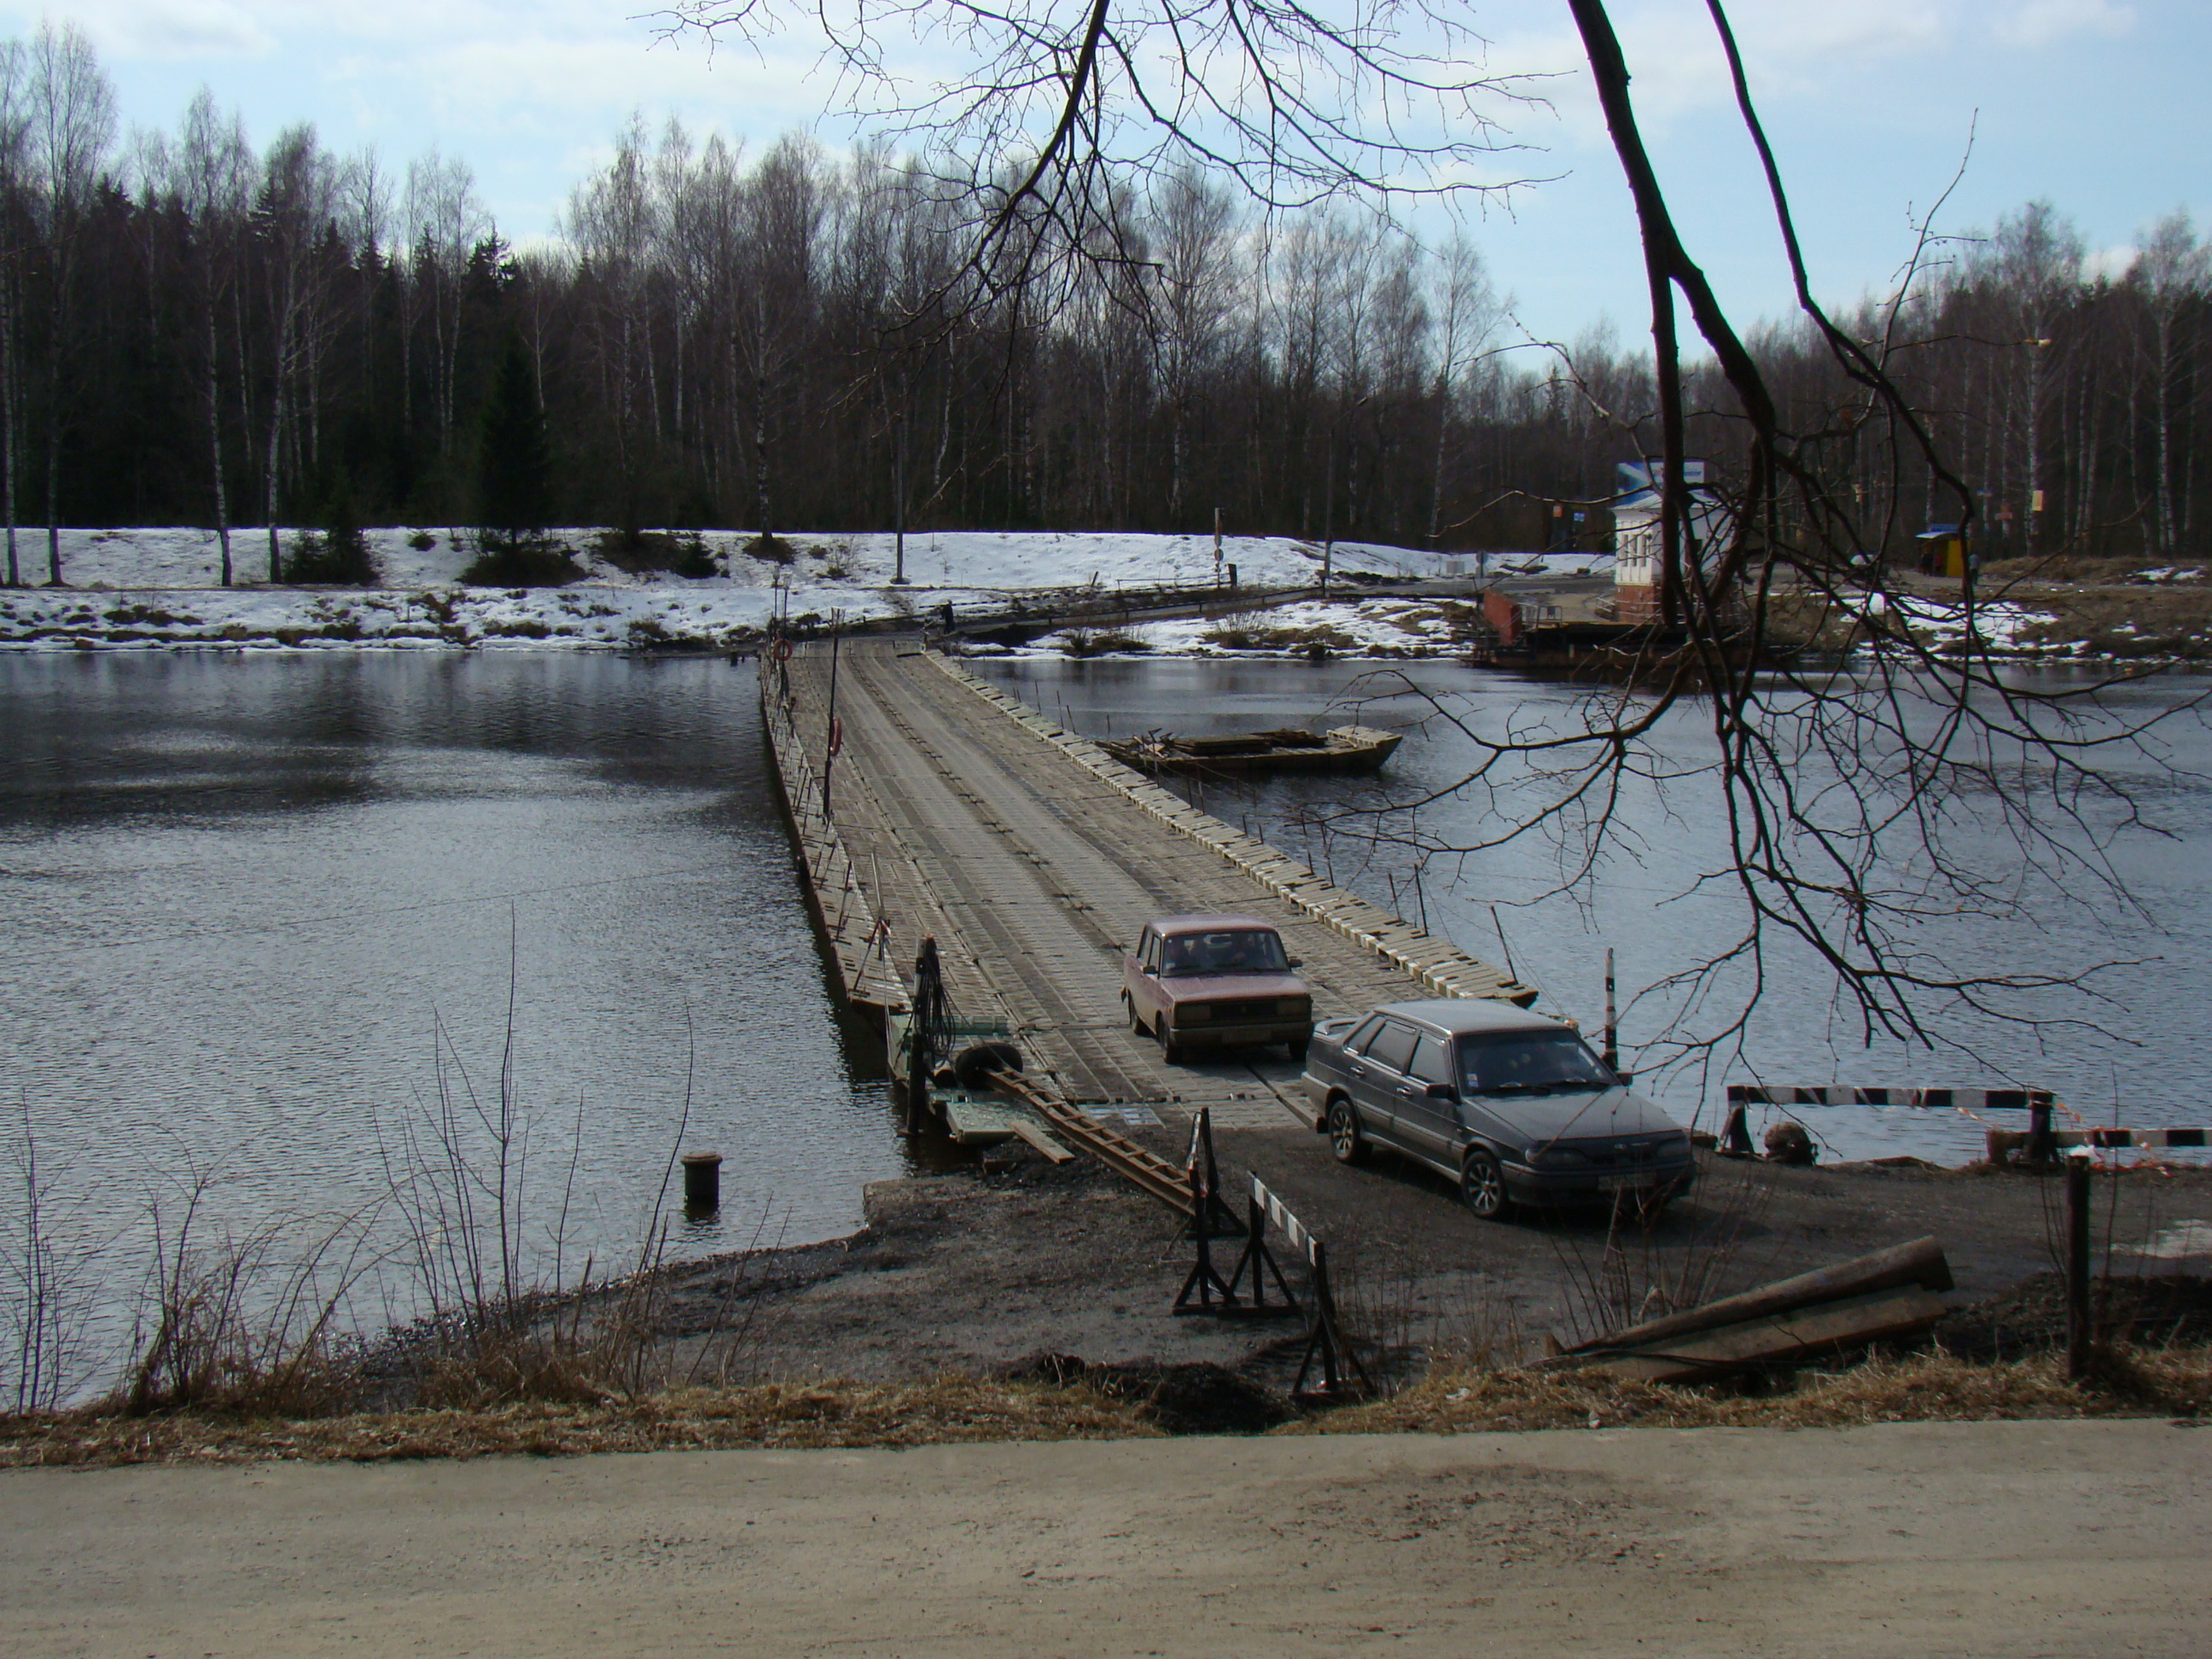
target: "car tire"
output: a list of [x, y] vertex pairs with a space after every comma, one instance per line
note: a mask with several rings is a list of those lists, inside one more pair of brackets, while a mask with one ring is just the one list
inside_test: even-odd
[[1142, 1036], [1150, 1034], [1136, 1010], [1133, 1000], [1125, 993], [1121, 999], [1129, 1029], [1133, 1033]]
[[1462, 1165], [1460, 1182], [1462, 1193], [1470, 1210], [1480, 1219], [1496, 1221], [1506, 1219], [1511, 1206], [1506, 1193], [1503, 1168], [1496, 1156], [1482, 1147], [1470, 1150]]
[[1368, 1160], [1370, 1144], [1361, 1127], [1358, 1113], [1348, 1100], [1340, 1096], [1329, 1101], [1326, 1121], [1333, 1155], [1339, 1163], [1349, 1165], [1360, 1165]]
[[1288, 1055], [1291, 1062], [1302, 1066], [1306, 1059], [1309, 1048], [1308, 1041], [1302, 1040], [1291, 1042], [1287, 1046]]
[[1173, 1066], [1183, 1064], [1185, 1055], [1184, 1048], [1166, 1034], [1164, 1029], [1160, 1037], [1164, 1063]]

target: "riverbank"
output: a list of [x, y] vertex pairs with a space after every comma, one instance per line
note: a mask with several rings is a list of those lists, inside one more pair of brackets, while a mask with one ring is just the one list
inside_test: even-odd
[[[1295, 1132], [1243, 1131], [1218, 1137], [1225, 1165], [1256, 1171], [1328, 1241], [1343, 1323], [1387, 1397], [1345, 1410], [1301, 1409], [1290, 1397], [1303, 1352], [1304, 1322], [1177, 1317], [1170, 1310], [1193, 1255], [1170, 1212], [1087, 1160], [1056, 1166], [1021, 1148], [973, 1169], [872, 1184], [864, 1228], [844, 1238], [667, 1266], [650, 1278], [542, 1308], [527, 1335], [469, 1360], [426, 1358], [422, 1341], [370, 1352], [350, 1381], [326, 1374], [312, 1410], [270, 1391], [262, 1403], [0, 1419], [0, 1466], [286, 1458], [367, 1460], [744, 1446], [848, 1446], [1279, 1431], [1462, 1432], [1589, 1425], [1802, 1426], [1895, 1420], [2202, 1414], [2212, 1405], [2212, 1171], [2132, 1170], [2098, 1182], [2104, 1306], [2117, 1357], [2087, 1385], [2064, 1381], [2061, 1304], [2047, 1269], [2051, 1180], [2021, 1171], [1875, 1165], [1808, 1170], [1707, 1158], [1700, 1188], [1648, 1230], [1615, 1235], [1590, 1217], [1480, 1224], [1434, 1181], [1386, 1160], [1352, 1181]], [[1924, 1352], [1841, 1359], [1743, 1387], [1674, 1388], [1517, 1369], [1554, 1334], [1571, 1339], [1654, 1308], [1694, 1303], [1929, 1233], [1942, 1242], [1957, 1281], [1954, 1308]], [[1218, 1245], [1224, 1270], [1240, 1245]]]

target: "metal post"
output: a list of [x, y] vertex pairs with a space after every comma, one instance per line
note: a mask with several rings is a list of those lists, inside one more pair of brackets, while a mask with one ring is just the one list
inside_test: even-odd
[[1618, 1070], [1616, 1010], [1616, 988], [1613, 950], [1609, 946], [1606, 951], [1604, 980], [1605, 1011], [1603, 1060], [1608, 1070]]
[[1222, 584], [1224, 565], [1223, 520], [1222, 509], [1218, 505], [1214, 511], [1213, 543], [1214, 567], [1214, 584], [1218, 589]]
[[2031, 1164], [2047, 1164], [2056, 1160], [2057, 1150], [2051, 1126], [2052, 1102], [2046, 1097], [2030, 1101], [2030, 1129], [2025, 1160]]
[[684, 1204], [688, 1211], [711, 1212], [719, 1210], [719, 1173], [722, 1158], [716, 1153], [690, 1153], [682, 1156]]
[[2089, 1375], [2094, 1336], [2091, 1304], [2091, 1159], [2084, 1154], [2067, 1159], [2067, 1251], [2066, 1267], [2068, 1374], [2069, 1381], [2079, 1382]]

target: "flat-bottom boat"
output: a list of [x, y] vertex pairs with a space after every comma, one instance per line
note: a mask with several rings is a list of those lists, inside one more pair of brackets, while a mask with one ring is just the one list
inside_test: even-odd
[[1322, 735], [1295, 728], [1192, 738], [1155, 732], [1131, 741], [1102, 743], [1101, 747], [1121, 763], [1147, 772], [1193, 775], [1244, 775], [1281, 773], [1316, 774], [1365, 774], [1378, 771], [1402, 741], [1402, 734], [1355, 725], [1335, 728]]

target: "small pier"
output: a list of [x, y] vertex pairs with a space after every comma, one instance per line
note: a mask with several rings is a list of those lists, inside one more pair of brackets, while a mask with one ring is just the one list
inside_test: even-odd
[[[912, 639], [869, 638], [803, 645], [761, 665], [764, 719], [794, 828], [810, 903], [828, 941], [842, 996], [875, 1018], [900, 1005], [921, 939], [937, 939], [946, 994], [964, 1018], [1003, 1021], [1024, 1051], [1030, 1076], [1072, 1103], [1096, 1107], [1210, 1109], [1216, 1125], [1279, 1127], [1305, 1108], [1291, 1085], [1297, 1070], [1278, 1050], [1167, 1066], [1157, 1043], [1128, 1030], [1121, 1006], [1121, 951], [1150, 917], [1208, 910], [1255, 915], [1278, 925], [1313, 993], [1317, 1018], [1364, 1011], [1381, 1002], [1425, 996], [1492, 996], [1527, 1003], [1535, 994], [1498, 970], [1325, 880], [1295, 859], [1194, 808], [1141, 774]], [[830, 700], [834, 669], [837, 744], [833, 756]]]

